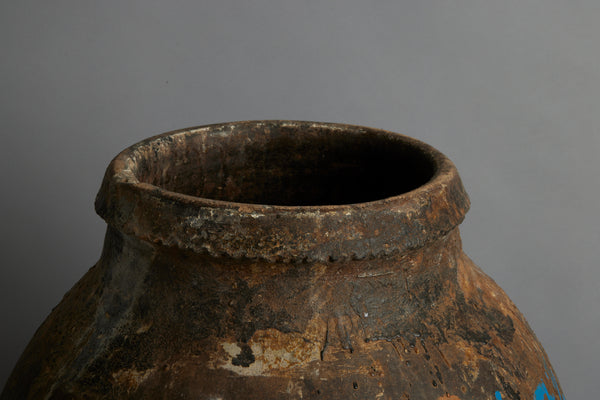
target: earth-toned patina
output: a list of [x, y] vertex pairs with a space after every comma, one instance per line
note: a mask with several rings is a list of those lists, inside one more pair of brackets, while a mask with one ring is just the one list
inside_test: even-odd
[[109, 165], [95, 207], [108, 224], [103, 254], [97, 264], [68, 292], [37, 332], [21, 357], [0, 398], [5, 399], [181, 398], [186, 399], [503, 399], [564, 399], [547, 356], [522, 315], [502, 290], [463, 253], [458, 228], [470, 204], [454, 165], [438, 151], [423, 143], [395, 133], [350, 125], [289, 121], [250, 121], [191, 128], [154, 137], [126, 149]]

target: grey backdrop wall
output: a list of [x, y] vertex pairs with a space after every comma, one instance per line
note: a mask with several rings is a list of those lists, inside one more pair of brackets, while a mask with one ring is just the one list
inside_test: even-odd
[[544, 0], [308, 1], [61, 1], [7, 1], [0, 2], [0, 92], [2, 209], [0, 292], [0, 382], [2, 386], [22, 350], [48, 312], [99, 257], [105, 225], [93, 212], [93, 201], [107, 163], [123, 148], [150, 135], [193, 125], [245, 119], [300, 119], [360, 124], [402, 132], [434, 145], [456, 162], [473, 203], [461, 230], [467, 253], [506, 290], [526, 316], [548, 352], [569, 399], [596, 399], [600, 342], [600, 274], [598, 250], [600, 243], [600, 163], [596, 157], [600, 149], [600, 2]]

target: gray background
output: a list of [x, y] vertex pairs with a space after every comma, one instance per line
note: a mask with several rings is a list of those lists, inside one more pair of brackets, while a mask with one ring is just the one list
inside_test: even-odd
[[93, 201], [108, 162], [123, 148], [150, 135], [188, 126], [245, 119], [297, 119], [352, 123], [402, 132], [432, 144], [455, 161], [473, 203], [461, 230], [466, 252], [509, 293], [531, 324], [549, 354], [569, 400], [597, 398], [600, 314], [599, 224], [600, 164], [596, 156], [600, 148], [600, 1], [544, 0], [292, 1], [64, 1], [5, 1], [0, 2], [0, 45], [1, 201], [0, 342], [0, 387], [35, 330], [59, 299], [99, 258], [105, 225], [93, 212]]

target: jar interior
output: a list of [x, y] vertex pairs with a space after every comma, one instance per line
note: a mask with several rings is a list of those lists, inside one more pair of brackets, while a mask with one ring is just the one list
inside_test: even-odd
[[136, 158], [135, 174], [138, 180], [171, 191], [204, 198], [234, 202], [272, 205], [295, 206], [339, 205], [374, 201], [408, 192], [428, 182], [435, 173], [436, 167], [433, 158], [405, 137], [376, 131], [346, 131], [325, 126], [283, 126], [274, 124], [267, 126], [234, 126], [219, 132], [202, 131], [192, 135], [185, 135], [181, 142], [167, 136], [149, 143], [142, 156]]

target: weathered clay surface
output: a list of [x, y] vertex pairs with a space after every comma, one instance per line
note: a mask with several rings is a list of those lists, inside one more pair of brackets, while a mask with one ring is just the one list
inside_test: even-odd
[[[269, 121], [203, 127], [154, 137], [123, 152], [110, 165], [98, 198], [97, 210], [109, 223], [102, 258], [68, 293], [36, 333], [17, 365], [0, 398], [61, 399], [125, 398], [138, 399], [482, 399], [564, 399], [549, 362], [531, 329], [506, 294], [463, 253], [457, 226], [468, 209], [468, 200], [454, 166], [442, 155], [424, 144], [400, 135], [346, 125]], [[353, 184], [367, 185], [362, 191]]]

